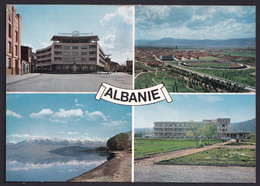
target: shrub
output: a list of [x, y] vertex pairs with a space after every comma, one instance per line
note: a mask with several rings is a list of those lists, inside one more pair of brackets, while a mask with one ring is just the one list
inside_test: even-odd
[[120, 150], [125, 150], [131, 146], [130, 143], [129, 137], [128, 134], [124, 133], [119, 133], [121, 134], [118, 134], [112, 137], [107, 141], [107, 145], [110, 151], [111, 150], [117, 150], [122, 151]]

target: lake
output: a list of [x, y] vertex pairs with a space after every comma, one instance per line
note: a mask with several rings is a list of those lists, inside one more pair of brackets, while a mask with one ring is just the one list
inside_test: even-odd
[[9, 158], [7, 155], [6, 166], [6, 181], [9, 182], [63, 182], [80, 175], [98, 166], [107, 161], [109, 157], [109, 153], [99, 153], [95, 152], [76, 152], [62, 155], [48, 152], [48, 154], [44, 156], [39, 155], [35, 157], [30, 156], [29, 158], [22, 156], [16, 155], [15, 157]]

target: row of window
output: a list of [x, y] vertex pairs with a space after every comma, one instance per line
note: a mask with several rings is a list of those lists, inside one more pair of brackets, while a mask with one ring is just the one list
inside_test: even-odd
[[[74, 49], [72, 50], [83, 49], [88, 49], [88, 45], [81, 45], [83, 46], [78, 47], [80, 46], [63, 46], [63, 49], [65, 50]], [[90, 45], [89, 47], [90, 49], [94, 49], [98, 47], [95, 45]]]
[[183, 127], [183, 125], [181, 124], [165, 124], [167, 125], [161, 124], [155, 124], [155, 127]]
[[[12, 36], [12, 27], [10, 23], [8, 29], [8, 35], [10, 39]], [[15, 31], [15, 41], [18, 42], [18, 31]]]
[[160, 129], [154, 129], [154, 131], [162, 131], [160, 132], [165, 131], [172, 132], [172, 131], [176, 132], [174, 131], [181, 131], [179, 132], [184, 131], [185, 131], [185, 130], [181, 128], [179, 129], [173, 129], [175, 130], [169, 129], [164, 130]]
[[[12, 53], [12, 44], [9, 40], [8, 45], [8, 52], [11, 53]], [[15, 46], [15, 55], [18, 56], [18, 51], [19, 53], [18, 49], [18, 47], [16, 44]]]
[[[72, 52], [72, 56], [78, 56], [80, 54], [84, 56], [84, 55], [88, 55], [88, 52], [79, 52], [81, 53], [77, 52]], [[70, 56], [70, 52], [63, 52], [63, 55], [66, 56]], [[94, 52], [89, 52], [89, 55], [96, 55], [96, 51], [92, 51]], [[60, 52], [59, 54], [61, 54]]]
[[[72, 60], [73, 61], [78, 59], [76, 58], [71, 58], [73, 59], [69, 58], [63, 58], [63, 61], [66, 62], [70, 62]], [[95, 61], [98, 59], [96, 58], [89, 58], [89, 61]], [[80, 61], [87, 61], [87, 58], [80, 58]], [[61, 58], [55, 58], [55, 60], [61, 60]]]

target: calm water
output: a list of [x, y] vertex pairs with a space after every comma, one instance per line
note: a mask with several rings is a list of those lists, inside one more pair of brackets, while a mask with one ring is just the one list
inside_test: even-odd
[[62, 156], [62, 155], [53, 154], [49, 153], [47, 159], [46, 156], [41, 156], [26, 158], [17, 156], [17, 158], [7, 158], [6, 165], [6, 181], [15, 182], [40, 182], [44, 181], [51, 182], [63, 182], [90, 170], [98, 166], [107, 161], [108, 154], [98, 154], [95, 152], [78, 152], [76, 153]]

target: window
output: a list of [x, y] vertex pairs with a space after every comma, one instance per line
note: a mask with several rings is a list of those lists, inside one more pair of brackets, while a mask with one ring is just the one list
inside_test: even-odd
[[86, 61], [86, 58], [81, 58], [81, 61]]
[[18, 47], [19, 46], [15, 45], [15, 55], [18, 56]]
[[63, 55], [68, 56], [69, 56], [69, 52], [63, 52]]
[[81, 49], [87, 49], [88, 48], [87, 45], [83, 45], [82, 47], [81, 45]]
[[54, 49], [62, 49], [62, 46], [60, 45], [54, 45]]
[[8, 48], [10, 49], [8, 50], [10, 54], [12, 51], [12, 45], [10, 41], [9, 42], [8, 46], [9, 44]]
[[9, 28], [8, 32], [9, 34], [9, 38], [11, 38], [11, 24], [9, 24]]
[[72, 49], [79, 49], [79, 47], [77, 46], [72, 46]]
[[72, 55], [74, 56], [78, 56], [78, 52], [73, 52]]
[[60, 51], [55, 51], [54, 54], [57, 55], [61, 55], [63, 53]]
[[71, 60], [68, 58], [63, 58], [63, 61], [69, 62]]
[[70, 49], [70, 46], [63, 46], [63, 49], [68, 50]]
[[87, 55], [87, 52], [81, 52], [81, 55]]
[[11, 69], [11, 58], [8, 58], [8, 68]]
[[18, 41], [18, 33], [19, 32], [15, 31], [15, 37], [17, 43]]
[[89, 58], [90, 61], [96, 61], [98, 59], [96, 58]]

